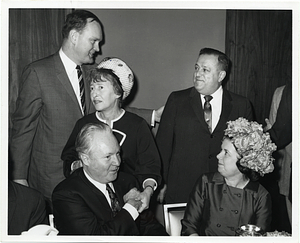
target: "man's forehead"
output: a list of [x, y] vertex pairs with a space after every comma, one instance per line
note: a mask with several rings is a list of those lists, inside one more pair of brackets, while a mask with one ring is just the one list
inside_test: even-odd
[[217, 64], [218, 62], [218, 57], [216, 55], [208, 54], [203, 54], [201, 55], [200, 55], [197, 61], [197, 64]]
[[113, 133], [108, 131], [96, 131], [93, 138], [94, 142], [98, 144], [98, 146], [101, 146], [114, 148], [119, 146], [118, 143], [118, 142]]

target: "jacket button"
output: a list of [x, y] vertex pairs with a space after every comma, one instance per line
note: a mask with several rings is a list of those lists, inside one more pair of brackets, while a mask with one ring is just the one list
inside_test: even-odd
[[235, 210], [234, 213], [237, 214], [238, 214], [238, 210]]
[[221, 207], [218, 209], [221, 211], [223, 211], [223, 208]]
[[217, 227], [221, 227], [221, 224], [217, 224]]

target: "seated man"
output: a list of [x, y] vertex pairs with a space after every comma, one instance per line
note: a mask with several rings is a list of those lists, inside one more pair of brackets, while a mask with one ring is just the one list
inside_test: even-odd
[[52, 197], [54, 213], [54, 220], [60, 235], [168, 235], [162, 225], [158, 223], [151, 211], [146, 210], [139, 214], [138, 211], [142, 204], [139, 190], [138, 192], [139, 184], [133, 176], [122, 172], [118, 172], [121, 160], [120, 157], [120, 147], [109, 126], [103, 123], [97, 124], [88, 124], [84, 126], [78, 135], [75, 146], [79, 157], [83, 163], [83, 167], [73, 172], [73, 174], [59, 184], [54, 190]]
[[42, 194], [34, 189], [21, 185], [12, 181], [8, 181], [8, 235], [20, 235], [22, 232], [27, 231], [32, 227], [41, 224], [45, 224], [49, 225], [49, 220], [48, 216], [46, 212], [46, 205], [45, 200]]

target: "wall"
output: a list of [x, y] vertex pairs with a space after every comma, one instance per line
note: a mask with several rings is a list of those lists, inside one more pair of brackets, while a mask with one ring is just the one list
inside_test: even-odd
[[225, 36], [226, 10], [210, 10], [196, 9], [188, 10], [176, 9], [174, 10], [160, 9], [88, 9], [98, 16], [104, 26], [105, 42], [102, 48], [102, 53], [95, 61], [100, 62], [105, 56], [116, 56], [124, 60], [133, 70], [137, 79], [136, 92], [135, 96], [130, 96], [131, 101], [130, 106], [145, 108], [157, 108], [164, 104], [168, 96], [172, 91], [187, 88], [192, 85], [192, 78], [194, 67], [199, 51], [203, 47], [210, 47], [225, 51]]

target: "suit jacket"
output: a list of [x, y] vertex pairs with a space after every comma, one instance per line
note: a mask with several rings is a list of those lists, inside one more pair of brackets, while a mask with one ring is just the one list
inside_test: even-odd
[[[83, 116], [77, 99], [64, 67], [58, 52], [50, 56], [32, 63], [25, 67], [22, 76], [22, 81], [16, 106], [16, 110], [12, 117], [13, 126], [10, 146], [10, 150], [12, 162], [12, 179], [27, 179], [30, 187], [37, 189], [44, 194], [47, 198], [51, 198], [52, 191], [57, 184], [65, 178], [63, 174], [63, 162], [60, 158], [61, 153], [68, 139], [77, 120]], [[85, 82], [85, 97], [87, 113], [96, 111], [90, 99], [89, 83]], [[85, 81], [85, 70], [83, 70], [83, 77]], [[88, 69], [88, 65], [86, 67], [82, 69]]]
[[[54, 213], [54, 218], [56, 227], [61, 235], [166, 235], [164, 228], [156, 221], [152, 213], [148, 210], [144, 211], [135, 222], [127, 210], [123, 209], [113, 217], [111, 208], [104, 194], [91, 183], [85, 176], [82, 168], [79, 168], [69, 177], [59, 184], [55, 189], [52, 197]], [[117, 180], [113, 182], [116, 195], [121, 205], [124, 205], [123, 197], [128, 191], [134, 187], [139, 188], [139, 184], [132, 175], [121, 172], [119, 172]]]
[[268, 132], [269, 132], [272, 140], [277, 146], [278, 150], [283, 148], [292, 142], [292, 84], [287, 84], [284, 89], [282, 95], [280, 103], [277, 111], [276, 120], [272, 127]]
[[35, 190], [11, 181], [9, 181], [8, 184], [8, 235], [20, 235], [24, 231], [28, 231], [32, 227], [36, 225], [43, 224], [49, 224], [48, 216], [46, 213], [46, 207], [45, 200], [42, 194]]
[[[64, 179], [63, 172], [63, 163], [60, 158], [60, 154], [76, 122], [82, 115], [80, 107], [58, 52], [53, 55], [29, 64], [24, 70], [22, 75], [22, 79], [16, 110], [12, 117], [13, 126], [10, 146], [11, 156], [13, 162], [12, 175], [12, 179], [27, 179], [30, 186], [42, 192], [49, 199], [54, 188], [60, 181]], [[85, 96], [87, 112], [93, 110], [89, 92], [85, 92]], [[85, 81], [85, 89], [89, 91], [89, 84]]]
[[204, 119], [203, 110], [199, 94], [194, 87], [188, 89], [174, 92], [169, 96], [163, 113], [156, 138], [157, 144], [161, 155], [163, 171], [163, 178], [167, 186], [167, 193], [165, 199], [167, 203], [187, 202], [189, 194], [198, 177], [203, 173], [212, 172], [217, 171], [217, 162], [216, 155], [221, 151], [221, 144], [225, 129], [229, 120], [234, 120], [240, 117], [244, 117], [249, 120], [253, 120], [252, 108], [249, 100], [243, 97], [223, 89], [222, 109], [219, 121], [212, 134], [210, 132]]

